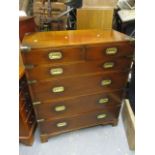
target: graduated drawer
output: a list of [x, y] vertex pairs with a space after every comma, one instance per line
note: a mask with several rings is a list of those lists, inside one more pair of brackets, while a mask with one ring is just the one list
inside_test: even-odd
[[116, 57], [132, 55], [134, 52], [134, 45], [129, 43], [111, 43], [111, 44], [95, 45], [90, 46], [86, 47], [86, 59], [89, 60], [98, 60], [103, 59], [109, 57], [113, 58]]
[[116, 91], [118, 92], [105, 93], [95, 94], [81, 97], [77, 97], [69, 99], [67, 99], [59, 101], [55, 101], [39, 103], [39, 104], [36, 103], [35, 107], [36, 115], [38, 120], [42, 119], [46, 119], [50, 118], [54, 119], [55, 118], [60, 118], [72, 116], [77, 114], [92, 110], [101, 108], [102, 109], [109, 107], [112, 107], [120, 105], [122, 100], [123, 92], [121, 91]]
[[32, 83], [30, 87], [33, 93], [33, 101], [41, 101], [53, 99], [57, 99], [65, 97], [72, 97], [76, 96], [85, 95], [92, 93], [102, 92], [116, 90], [120, 89], [124, 87], [125, 87], [126, 82], [128, 73], [126, 72], [107, 72], [109, 73], [105, 73], [88, 76], [78, 77], [61, 79], [57, 79], [49, 81], [45, 81], [39, 82], [33, 84]]
[[43, 80], [43, 79], [52, 78], [62, 77], [62, 78], [71, 76], [77, 76], [83, 74], [87, 74], [97, 72], [111, 71], [118, 70], [126, 70], [130, 68], [131, 64], [131, 58], [123, 57], [122, 58], [116, 59], [111, 59], [113, 58], [103, 60], [95, 61], [89, 61], [76, 63], [56, 64], [55, 65], [51, 64], [47, 65], [37, 66], [33, 68], [29, 69], [26, 70], [28, 79]]
[[78, 129], [92, 126], [102, 124], [109, 123], [117, 119], [119, 114], [120, 107], [115, 107], [113, 108], [109, 108], [101, 110], [102, 109], [98, 110], [89, 112], [81, 114], [77, 116], [73, 117], [59, 119], [48, 121], [44, 121], [39, 123], [40, 127], [41, 134], [43, 134], [56, 135], [61, 133]]
[[61, 62], [68, 62], [84, 60], [85, 56], [85, 52], [83, 47], [77, 47], [73, 48], [69, 47], [64, 47], [66, 48], [57, 48], [39, 49], [32, 49], [31, 51], [27, 52], [22, 52], [22, 56], [24, 64], [25, 65], [39, 64], [39, 65], [43, 64], [47, 64]]

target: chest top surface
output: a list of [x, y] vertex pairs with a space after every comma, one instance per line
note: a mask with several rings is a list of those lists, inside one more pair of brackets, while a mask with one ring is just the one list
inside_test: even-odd
[[129, 42], [129, 39], [127, 35], [121, 33], [114, 30], [74, 30], [70, 30], [68, 31], [58, 31], [40, 32], [35, 32], [25, 36], [23, 40], [22, 45], [27, 45], [32, 47], [30, 48], [45, 48], [67, 46], [86, 45], [103, 43], [120, 42]]

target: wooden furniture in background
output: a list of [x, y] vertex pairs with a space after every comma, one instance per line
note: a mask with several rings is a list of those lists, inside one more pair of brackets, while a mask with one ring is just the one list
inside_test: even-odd
[[79, 8], [81, 9], [77, 9], [77, 29], [96, 29], [107, 30], [111, 30], [112, 28], [113, 12], [113, 8], [108, 8], [110, 9], [104, 8]]
[[49, 5], [47, 0], [34, 0], [33, 9], [33, 14], [35, 17], [35, 22], [37, 26], [38, 26], [40, 30], [43, 30], [44, 28], [44, 24], [47, 23], [48, 23], [49, 19], [53, 21], [50, 22], [50, 29], [53, 30], [66, 30], [67, 20], [67, 15], [65, 15], [59, 18], [57, 18], [58, 16], [59, 15], [67, 10], [67, 6], [64, 3], [60, 2], [52, 2], [50, 3], [51, 7], [51, 14], [50, 16], [48, 12], [49, 6], [47, 5]]
[[36, 121], [34, 111], [32, 105], [31, 97], [30, 96], [27, 84], [27, 80], [26, 80], [24, 67], [22, 61], [21, 56], [20, 54], [19, 69], [19, 141], [24, 144], [28, 145], [32, 145], [34, 139], [33, 135], [35, 130], [36, 125]]
[[[25, 74], [25, 68], [22, 59], [20, 51], [19, 53], [19, 141], [24, 144], [28, 145], [32, 145], [34, 138], [34, 133], [36, 125], [36, 120], [32, 104], [32, 101], [29, 92], [27, 84], [27, 80]], [[19, 32], [20, 40], [21, 42], [23, 38], [25, 34], [25, 33], [34, 32], [35, 30], [35, 26], [33, 17], [21, 17], [19, 23]]]
[[21, 79], [25, 73], [25, 70], [24, 65], [22, 60], [21, 53], [19, 53], [19, 79]]
[[77, 129], [89, 127], [101, 124], [103, 125], [108, 124], [117, 125], [119, 112], [120, 110], [124, 90], [127, 80], [132, 58], [134, 51], [134, 44], [129, 37], [113, 30], [106, 31], [98, 30], [76, 30], [74, 31], [68, 31], [42, 32], [28, 35], [24, 37], [21, 49], [24, 64], [26, 67], [26, 74], [28, 79], [30, 91], [34, 106], [38, 124], [39, 124], [41, 134], [40, 135], [42, 142], [46, 142], [50, 136], [52, 136]]
[[116, 7], [117, 3], [118, 0], [83, 0], [83, 5], [81, 6], [85, 8], [86, 7], [103, 7], [112, 8]]
[[19, 37], [21, 42], [23, 38], [26, 33], [36, 32], [35, 31], [37, 30], [36, 27], [34, 20], [34, 17], [20, 17], [19, 20]]
[[135, 118], [134, 114], [130, 105], [130, 103], [128, 99], [126, 99], [125, 98], [123, 107], [122, 112], [122, 116], [125, 129], [127, 137], [129, 147], [131, 150], [135, 150]]
[[25, 75], [24, 75], [20, 78], [19, 85], [20, 88], [19, 93], [19, 141], [24, 144], [28, 145], [32, 145], [33, 144], [35, 127], [36, 127], [36, 121], [34, 112], [30, 95], [29, 96], [29, 91], [27, 85], [27, 83]]

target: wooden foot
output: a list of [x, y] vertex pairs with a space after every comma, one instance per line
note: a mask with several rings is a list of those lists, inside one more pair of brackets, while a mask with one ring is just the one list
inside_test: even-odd
[[26, 139], [20, 139], [20, 143], [21, 143], [28, 146], [32, 146], [32, 145], [34, 141], [34, 137], [32, 136]]
[[40, 139], [42, 143], [48, 142], [48, 138], [47, 135], [40, 135]]
[[114, 127], [118, 125], [118, 120], [114, 120], [116, 121], [113, 121], [112, 126]]

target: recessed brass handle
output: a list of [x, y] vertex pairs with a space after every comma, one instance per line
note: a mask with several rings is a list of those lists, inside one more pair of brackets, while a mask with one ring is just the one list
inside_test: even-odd
[[56, 125], [58, 128], [67, 126], [67, 122], [60, 122], [62, 123], [57, 123]]
[[59, 75], [63, 74], [63, 69], [61, 68], [54, 68], [50, 70], [50, 74], [53, 75]]
[[113, 82], [109, 79], [105, 80], [102, 80], [101, 83], [102, 86], [107, 86], [111, 84]]
[[57, 93], [64, 92], [64, 87], [62, 86], [58, 86], [60, 87], [54, 87], [52, 90], [53, 93]]
[[62, 105], [63, 106], [57, 106], [53, 109], [57, 112], [65, 111], [66, 110], [66, 106]]
[[98, 103], [100, 104], [104, 104], [109, 102], [109, 98], [102, 98], [100, 99], [99, 99]]
[[118, 51], [119, 50], [115, 47], [111, 47], [113, 48], [107, 48], [106, 50], [106, 54], [109, 55], [113, 55], [117, 53]]
[[103, 119], [107, 117], [107, 115], [105, 114], [99, 114], [98, 116], [97, 114], [97, 119]]
[[113, 68], [114, 66], [114, 62], [107, 62], [103, 64], [103, 68], [108, 69], [109, 68]]
[[50, 52], [48, 55], [49, 59], [52, 60], [57, 60], [62, 58], [62, 53], [60, 52]]

